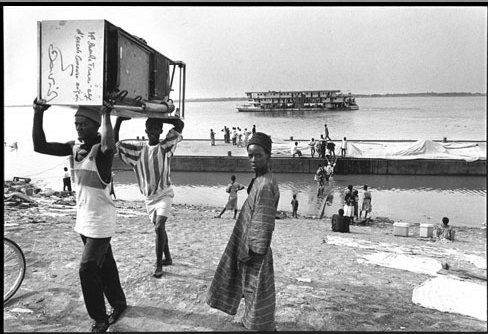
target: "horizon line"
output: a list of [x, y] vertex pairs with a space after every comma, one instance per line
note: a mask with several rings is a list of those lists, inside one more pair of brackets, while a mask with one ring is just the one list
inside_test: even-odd
[[[461, 95], [471, 95], [486, 96], [486, 93], [476, 92], [421, 92], [419, 93], [374, 93], [366, 94], [362, 93], [352, 94], [354, 96], [374, 96], [376, 97], [387, 96], [424, 95], [452, 95], [456, 94]], [[232, 97], [228, 96], [229, 97], [196, 97], [186, 98], [187, 101], [194, 100], [208, 100], [229, 99], [247, 99], [247, 96], [236, 96]], [[16, 104], [12, 105], [4, 105], [4, 108], [19, 107], [31, 107], [33, 104]], [[174, 99], [174, 101], [179, 101], [178, 99]]]

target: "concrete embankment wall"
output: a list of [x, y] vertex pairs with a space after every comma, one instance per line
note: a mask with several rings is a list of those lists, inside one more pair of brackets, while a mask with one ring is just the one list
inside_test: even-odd
[[[486, 160], [480, 160], [472, 162], [467, 162], [463, 160], [424, 159], [408, 160], [394, 160], [371, 158], [346, 158], [338, 159], [335, 169], [335, 174], [367, 174], [390, 175], [451, 175], [474, 176], [486, 176]], [[225, 156], [174, 156], [171, 161], [171, 171], [208, 172], [250, 172], [250, 164], [247, 157]], [[271, 162], [273, 172], [278, 173], [315, 173], [318, 168], [318, 164], [323, 164], [323, 160], [307, 158], [273, 157]], [[130, 168], [115, 158], [113, 170], [129, 170]]]

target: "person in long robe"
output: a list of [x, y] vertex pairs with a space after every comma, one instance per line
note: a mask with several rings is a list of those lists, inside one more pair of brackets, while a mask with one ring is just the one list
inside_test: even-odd
[[248, 142], [247, 151], [255, 176], [248, 188], [248, 196], [241, 209], [231, 236], [217, 268], [212, 282], [207, 294], [206, 303], [211, 307], [232, 315], [236, 314], [242, 297], [245, 301], [245, 310], [241, 321], [243, 326], [249, 330], [272, 331], [276, 329], [275, 318], [275, 307], [276, 303], [273, 261], [272, 251], [270, 246], [275, 225], [275, 217], [280, 195], [277, 182], [270, 169], [271, 147], [272, 143], [270, 137], [264, 133], [256, 132]]

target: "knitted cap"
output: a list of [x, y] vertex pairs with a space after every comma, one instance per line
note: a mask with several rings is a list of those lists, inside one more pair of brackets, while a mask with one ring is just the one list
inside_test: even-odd
[[99, 125], [101, 124], [101, 116], [100, 112], [96, 109], [88, 108], [89, 107], [80, 106], [77, 111], [76, 110], [75, 116], [83, 116], [95, 122]]
[[262, 147], [266, 150], [267, 153], [271, 153], [272, 146], [272, 142], [271, 137], [266, 134], [261, 132], [257, 132], [252, 135], [252, 136], [248, 143], [247, 147], [249, 147], [249, 145], [258, 145]]

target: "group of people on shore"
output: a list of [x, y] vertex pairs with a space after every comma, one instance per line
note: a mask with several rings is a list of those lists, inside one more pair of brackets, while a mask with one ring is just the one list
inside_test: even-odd
[[[321, 157], [323, 160], [326, 156], [330, 159], [336, 159], [336, 145], [330, 137], [329, 129], [325, 123], [324, 126], [324, 133], [320, 134], [320, 138], [316, 140], [313, 136], [307, 145], [309, 148], [311, 157], [314, 158], [316, 153], [320, 160]], [[298, 141], [296, 141], [292, 144], [290, 152], [293, 158], [294, 156], [302, 157], [303, 153], [298, 146]], [[347, 139], [348, 138], [344, 137], [341, 144], [341, 157], [345, 157], [347, 150]]]
[[347, 189], [344, 195], [344, 206], [338, 210], [337, 214], [332, 215], [331, 220], [331, 227], [333, 232], [349, 232], [349, 228], [350, 224], [354, 224], [354, 218], [358, 223], [361, 218], [363, 212], [365, 213], [364, 217], [364, 221], [367, 221], [368, 212], [369, 214], [372, 210], [372, 198], [371, 191], [368, 190], [368, 185], [364, 185], [363, 188], [362, 204], [359, 208], [359, 191], [353, 189], [353, 185], [348, 185]]
[[324, 126], [324, 134], [320, 134], [320, 139], [316, 140], [313, 137], [308, 144], [310, 151], [311, 157], [314, 158], [317, 152], [318, 158], [324, 159], [327, 155], [330, 157], [336, 158], [335, 153], [335, 143], [333, 143], [329, 133], [329, 129], [325, 123]]
[[[254, 126], [249, 130], [245, 127], [243, 131], [240, 127], [233, 127], [231, 128], [226, 126], [220, 131], [224, 133], [224, 143], [232, 144], [238, 147], [247, 147], [249, 140], [256, 131], [256, 125], [252, 125]], [[210, 138], [211, 146], [215, 146], [215, 138], [216, 134], [214, 130], [210, 128]]]
[[363, 219], [367, 219], [367, 215], [372, 209], [372, 196], [371, 191], [368, 190], [368, 185], [363, 185], [363, 198], [362, 202], [361, 209], [359, 209], [359, 191], [354, 189], [353, 190], [353, 185], [348, 185], [347, 189], [344, 195], [344, 216], [351, 218], [351, 222], [354, 223], [354, 219], [358, 220], [361, 219], [363, 211], [365, 214]]
[[[75, 114], [75, 128], [77, 132], [77, 139], [65, 143], [47, 142], [43, 127], [44, 113], [51, 105], [34, 99], [34, 118], [32, 135], [34, 150], [39, 153], [60, 156], [73, 156], [76, 193], [77, 216], [74, 230], [79, 234], [84, 245], [79, 266], [79, 275], [83, 297], [88, 314], [93, 320], [91, 332], [106, 332], [111, 324], [115, 323], [127, 308], [126, 297], [120, 282], [119, 274], [110, 243], [115, 232], [116, 208], [111, 195], [113, 157], [117, 151], [122, 161], [132, 167], [145, 202], [149, 218], [154, 227], [156, 262], [153, 276], [160, 279], [163, 275], [162, 266], [173, 264], [165, 225], [172, 216], [172, 207], [174, 194], [170, 177], [170, 160], [174, 154], [177, 145], [182, 139], [183, 121], [179, 118], [147, 118], [145, 129], [149, 142], [136, 140], [119, 140], [119, 133], [122, 122], [131, 118], [117, 117], [114, 128], [109, 117], [114, 106], [106, 101], [101, 108], [79, 107]], [[235, 316], [241, 299], [245, 300], [245, 309], [241, 324], [249, 330], [275, 330], [275, 290], [272, 252], [270, 247], [280, 194], [277, 182], [270, 169], [270, 162], [272, 142], [269, 135], [255, 131], [247, 141], [246, 148], [255, 175], [247, 189], [248, 196], [237, 218], [235, 226], [207, 294], [207, 305]], [[229, 194], [234, 194], [246, 188], [242, 185], [230, 186]], [[164, 139], [160, 139], [165, 123], [173, 125]], [[112, 308], [111, 312], [107, 314], [105, 297]], [[235, 206], [230, 207], [237, 214]], [[62, 178], [67, 179], [68, 173]]]
[[[338, 210], [338, 214], [333, 215], [331, 220], [332, 222], [332, 231], [348, 232], [348, 225], [358, 222], [363, 222], [368, 219], [368, 215], [372, 210], [372, 195], [370, 190], [368, 190], [368, 185], [364, 184], [363, 188], [362, 201], [361, 206], [359, 206], [359, 191], [354, 189], [352, 185], [348, 185], [344, 195], [344, 207]], [[435, 237], [442, 241], [454, 241], [455, 235], [455, 231], [449, 224], [449, 217], [442, 217], [442, 225], [436, 228]], [[362, 215], [364, 211], [364, 221], [361, 221]]]

